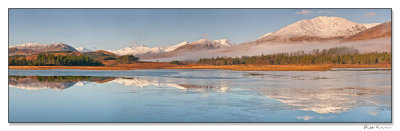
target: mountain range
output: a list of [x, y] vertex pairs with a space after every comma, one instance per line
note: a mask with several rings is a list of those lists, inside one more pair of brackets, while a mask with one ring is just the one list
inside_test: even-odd
[[[375, 50], [382, 51], [390, 51], [391, 45], [391, 21], [383, 23], [367, 23], [361, 24], [339, 17], [332, 17], [321, 16], [311, 19], [305, 19], [286, 26], [274, 32], [267, 33], [253, 41], [247, 42], [240, 44], [236, 44], [227, 39], [213, 40], [201, 39], [197, 41], [191, 42], [184, 41], [175, 45], [163, 47], [148, 47], [144, 46], [128, 47], [116, 50], [102, 51], [112, 54], [109, 56], [118, 55], [133, 55], [138, 56], [142, 59], [148, 59], [152, 60], [167, 59], [171, 60], [176, 59], [197, 59], [203, 57], [254, 55], [273, 53], [278, 51], [285, 52], [315, 48], [328, 48], [332, 46], [339, 46], [341, 45], [361, 47], [366, 52]], [[74, 48], [68, 45], [61, 43], [48, 44], [31, 43], [27, 43], [9, 47], [9, 55], [30, 55], [41, 52], [56, 51], [68, 51], [85, 53], [86, 52], [94, 52], [83, 47]], [[310, 43], [317, 43], [311, 46]], [[183, 58], [178, 58], [181, 56], [186, 56]], [[376, 49], [382, 47], [384, 49]]]
[[193, 42], [189, 42], [185, 41], [180, 43], [176, 45], [164, 47], [148, 47], [144, 46], [132, 47], [127, 47], [114, 51], [109, 51], [119, 55], [135, 55], [144, 58], [153, 58], [160, 57], [171, 56], [180, 52], [186, 52], [196, 50], [194, 51], [206, 50], [210, 50], [214, 49], [230, 47], [234, 46], [236, 45], [232, 42], [226, 39], [214, 40], [201, 39]]
[[147, 54], [148, 55], [159, 53], [169, 52], [175, 50], [175, 49], [185, 45], [188, 44], [187, 40], [176, 45], [164, 47], [149, 47], [143, 46], [131, 47], [127, 47], [114, 51], [109, 51], [119, 55], [133, 55], [142, 56]]

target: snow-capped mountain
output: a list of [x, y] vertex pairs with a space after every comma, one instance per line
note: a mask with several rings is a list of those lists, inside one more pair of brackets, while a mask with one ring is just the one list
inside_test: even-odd
[[267, 34], [256, 41], [260, 42], [273, 41], [294, 41], [315, 40], [327, 39], [338, 38], [345, 38], [353, 35], [369, 28], [377, 25], [375, 24], [359, 24], [340, 17], [333, 17], [319, 16], [312, 19], [307, 19], [296, 22], [280, 29], [270, 34]]
[[74, 49], [76, 49], [76, 50], [82, 53], [85, 52], [90, 52], [92, 51], [88, 49], [83, 47], [79, 47]]
[[163, 47], [149, 47], [143, 46], [131, 47], [127, 47], [114, 51], [109, 51], [119, 55], [130, 55], [145, 56], [143, 57], [150, 56], [154, 56], [167, 53], [172, 52], [178, 49], [184, 49], [189, 47], [191, 48], [195, 47], [199, 49], [215, 49], [223, 47], [230, 47], [236, 45], [227, 39], [213, 40], [202, 39], [194, 42], [190, 42], [190, 43], [186, 41], [180, 43], [176, 45]]
[[231, 47], [235, 46], [235, 44], [227, 39], [211, 40], [204, 39], [200, 39], [200, 40], [192, 42], [189, 42], [185, 41], [178, 44], [172, 46], [160, 47], [148, 47], [144, 46], [132, 47], [127, 47], [114, 51], [109, 51], [119, 55], [133, 55], [138, 56], [142, 59], [146, 59], [161, 58], [173, 56], [177, 55], [179, 53], [188, 53], [200, 51], [205, 50], [209, 50], [222, 48]]
[[21, 44], [13, 46], [9, 46], [9, 48], [25, 49], [38, 50], [42, 49], [48, 46], [47, 44], [33, 43], [23, 43], [25, 44]]
[[215, 40], [201, 39], [197, 41], [195, 41], [180, 47], [170, 52], [172, 54], [177, 52], [194, 51], [206, 50], [215, 49], [231, 47], [235, 46], [235, 44], [226, 39]]
[[109, 51], [112, 52], [118, 55], [139, 55], [149, 53], [158, 53], [162, 50], [158, 47], [150, 47], [142, 46], [139, 46], [135, 47], [127, 47], [114, 51]]
[[34, 51], [77, 51], [76, 49], [66, 44], [60, 43], [49, 44], [31, 43], [27, 43], [23, 44], [20, 44], [15, 46], [11, 46], [8, 48], [25, 49], [26, 49]]
[[131, 47], [127, 47], [114, 51], [109, 51], [119, 55], [137, 55], [154, 54], [168, 52], [175, 50], [175, 49], [187, 44], [189, 43], [185, 41], [176, 45], [164, 47], [149, 47], [143, 46]]
[[9, 46], [9, 55], [28, 55], [37, 53], [41, 52], [58, 51], [77, 51], [76, 49], [66, 44], [60, 43], [49, 44], [31, 43], [24, 43], [26, 44], [21, 44], [13, 46]]
[[236, 45], [230, 41], [226, 39], [214, 40], [200, 39], [200, 40], [190, 43], [189, 44], [189, 45], [202, 46], [208, 48], [213, 48], [230, 47]]
[[236, 47], [236, 44], [226, 39], [215, 40], [201, 39], [200, 40], [192, 42], [175, 49], [175, 50], [165, 53], [157, 55], [157, 56], [151, 58], [163, 58], [176, 56], [181, 55], [187, 55], [200, 52], [218, 49], [228, 48], [232, 47]]

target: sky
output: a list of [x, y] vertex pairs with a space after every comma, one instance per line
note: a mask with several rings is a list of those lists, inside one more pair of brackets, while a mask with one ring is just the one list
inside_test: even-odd
[[228, 39], [237, 44], [254, 40], [266, 33], [270, 33], [295, 22], [304, 19], [311, 19], [317, 16], [333, 16], [342, 17], [354, 22], [361, 23], [383, 23], [391, 20], [391, 9], [9, 9], [9, 46], [26, 43], [41, 43], [45, 44], [58, 43], [64, 43], [76, 47], [84, 47], [93, 50], [116, 50], [126, 47], [130, 47], [142, 45], [151, 47], [160, 46], [169, 46], [177, 44], [184, 41], [195, 41], [203, 38], [212, 40], [219, 39]]

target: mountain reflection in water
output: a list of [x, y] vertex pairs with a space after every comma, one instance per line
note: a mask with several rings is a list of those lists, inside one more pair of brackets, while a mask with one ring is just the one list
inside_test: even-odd
[[[25, 122], [31, 121], [36, 122], [53, 122], [57, 120], [71, 122], [97, 121], [106, 122], [235, 122], [366, 122], [391, 122], [391, 70], [355, 71], [342, 70], [332, 71], [279, 71], [275, 72], [265, 71], [237, 71], [215, 70], [144, 70], [110, 71], [64, 70], [9, 70], [9, 89], [10, 117], [12, 121]], [[58, 111], [63, 111], [62, 115]]]
[[200, 92], [204, 92], [208, 90], [214, 90], [218, 92], [225, 92], [231, 90], [230, 87], [210, 85], [200, 85], [186, 84], [166, 83], [158, 81], [153, 81], [132, 77], [112, 77], [90, 76], [21, 76], [9, 75], [9, 85], [12, 87], [29, 90], [50, 89], [58, 90], [62, 90], [68, 88], [72, 86], [84, 86], [90, 82], [103, 83], [116, 83], [121, 84], [126, 86], [139, 87], [158, 86], [169, 87], [173, 87], [178, 89], [187, 90], [191, 90]]
[[[288, 106], [289, 109], [308, 111], [312, 111], [320, 114], [341, 113], [356, 107], [367, 107], [391, 106], [391, 99], [390, 101], [391, 90], [391, 86], [383, 86], [381, 87], [291, 87], [266, 87], [248, 88], [251, 90], [255, 91], [268, 98], [276, 100]], [[202, 93], [212, 91], [223, 93], [234, 90], [226, 84], [212, 85], [206, 85], [192, 84], [189, 82], [180, 82], [172, 80], [168, 78], [162, 80], [145, 77], [112, 77], [90, 76], [21, 76], [9, 75], [9, 85], [12, 87], [29, 90], [49, 89], [58, 90], [62, 90], [74, 86], [80, 86], [82, 87], [91, 82], [106, 84], [107, 83], [115, 83], [130, 87], [172, 87], [181, 90], [195, 91]], [[250, 74], [243, 77], [258, 76], [266, 76], [259, 74]], [[273, 78], [276, 76], [269, 76], [269, 78]], [[313, 80], [315, 78], [309, 78]]]
[[103, 83], [114, 79], [116, 78], [111, 77], [107, 77], [87, 76], [21, 76], [9, 75], [8, 79], [10, 87], [11, 86], [12, 87], [29, 90], [50, 89], [58, 90], [62, 90], [70, 87], [77, 84], [82, 86], [82, 82], [92, 82]]
[[379, 96], [384, 96], [382, 95], [390, 96], [391, 91], [391, 87], [361, 87], [325, 88], [276, 88], [260, 88], [259, 91], [267, 97], [274, 99], [280, 102], [288, 105], [297, 110], [312, 111], [320, 114], [335, 113], [340, 113], [348, 110], [355, 107], [363, 107], [367, 106], [371, 107], [380, 106], [391, 106], [391, 102], [390, 97], [382, 98], [376, 98]]
[[214, 90], [218, 92], [225, 92], [231, 90], [231, 88], [229, 87], [224, 86], [220, 85], [201, 85], [187, 84], [176, 82], [169, 82], [155, 81], [137, 78], [118, 78], [109, 82], [111, 83], [116, 83], [121, 84], [127, 86], [141, 87], [156, 86], [169, 87], [173, 87], [178, 89], [187, 90], [191, 90], [201, 92], [205, 92], [209, 90]]

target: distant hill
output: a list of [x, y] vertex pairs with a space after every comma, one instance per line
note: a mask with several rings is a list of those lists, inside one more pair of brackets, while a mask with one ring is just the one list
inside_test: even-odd
[[114, 60], [119, 56], [115, 54], [108, 51], [100, 50], [92, 52], [84, 52], [83, 54], [97, 60]]
[[10, 48], [9, 47], [8, 52], [9, 56], [20, 55], [30, 55], [38, 53], [40, 53], [40, 51], [35, 51], [27, 49]]
[[45, 52], [50, 52], [65, 51], [69, 51], [71, 52], [78, 51], [74, 48], [66, 44], [61, 43], [57, 43], [46, 45], [48, 44], [30, 43], [25, 43], [27, 44], [22, 44], [14, 46], [10, 46], [9, 49], [9, 54], [10, 56], [15, 55], [31, 55], [36, 53]]

